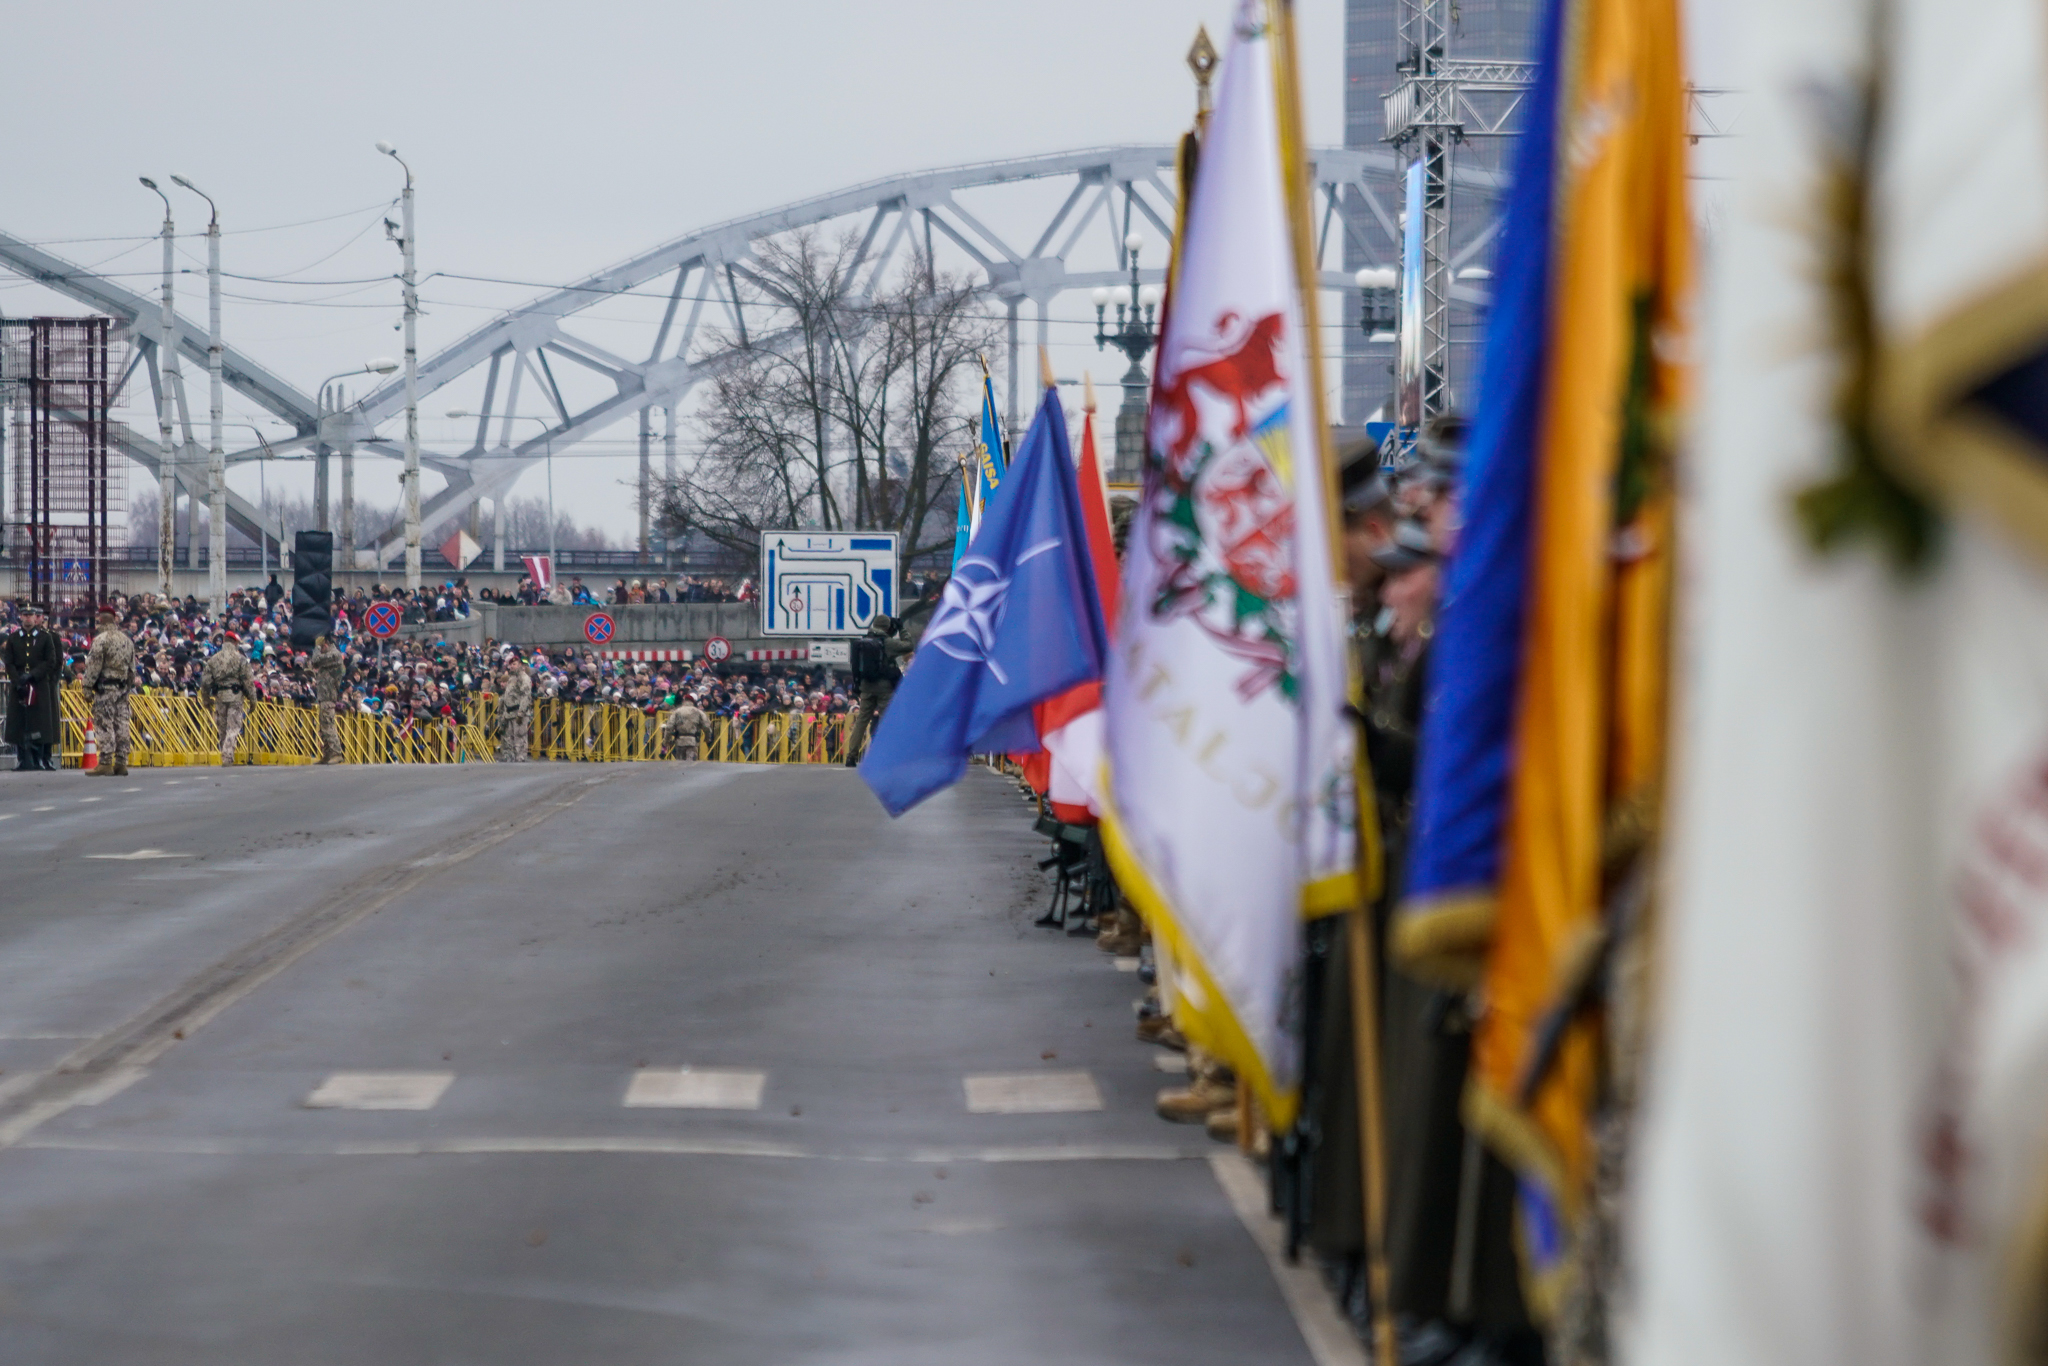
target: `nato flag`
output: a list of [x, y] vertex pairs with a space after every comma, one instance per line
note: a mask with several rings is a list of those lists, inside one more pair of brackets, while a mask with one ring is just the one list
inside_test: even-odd
[[893, 816], [963, 776], [969, 754], [1031, 752], [1038, 748], [1031, 712], [1033, 704], [1103, 674], [1108, 648], [1091, 566], [1066, 424], [1056, 389], [1050, 387], [988, 506], [969, 552], [960, 559], [860, 767], [862, 777]]

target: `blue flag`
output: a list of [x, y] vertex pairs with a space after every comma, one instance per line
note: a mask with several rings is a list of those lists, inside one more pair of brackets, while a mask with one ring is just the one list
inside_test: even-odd
[[893, 816], [962, 777], [970, 754], [1030, 752], [1038, 748], [1031, 710], [1035, 703], [1102, 674], [1107, 656], [1107, 637], [1093, 580], [1077, 482], [1057, 390], [1050, 387], [995, 496], [990, 498], [970, 551], [960, 559], [921, 638], [918, 650], [860, 765], [860, 774]]
[[985, 514], [989, 501], [1000, 483], [1005, 467], [1005, 447], [996, 408], [991, 377], [984, 366], [984, 387], [978, 442], [966, 458], [971, 468], [965, 472], [957, 516], [953, 561], [955, 568], [966, 553], [978, 522]]

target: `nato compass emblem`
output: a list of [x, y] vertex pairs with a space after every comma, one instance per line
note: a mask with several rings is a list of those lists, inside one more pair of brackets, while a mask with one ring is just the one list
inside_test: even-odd
[[1063, 544], [1057, 537], [1034, 544], [1018, 556], [1010, 577], [1005, 577], [999, 567], [986, 557], [969, 555], [962, 558], [942, 591], [940, 603], [921, 639], [960, 662], [984, 663], [1000, 684], [1008, 685], [1010, 679], [992, 653], [1014, 575], [1028, 561]]

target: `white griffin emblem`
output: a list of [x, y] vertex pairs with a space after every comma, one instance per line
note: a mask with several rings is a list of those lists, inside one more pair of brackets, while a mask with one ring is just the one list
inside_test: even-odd
[[[1005, 610], [1011, 578], [1003, 576], [998, 566], [984, 556], [963, 556], [942, 592], [940, 603], [921, 640], [960, 661], [984, 663], [1000, 684], [1008, 685], [1010, 679], [991, 654], [995, 645], [995, 636]], [[1033, 545], [1017, 558], [1016, 567], [1062, 544], [1057, 537]]]

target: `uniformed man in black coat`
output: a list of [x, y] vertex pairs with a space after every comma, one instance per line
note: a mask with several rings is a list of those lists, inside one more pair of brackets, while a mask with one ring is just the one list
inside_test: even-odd
[[0, 659], [4, 661], [10, 691], [4, 738], [17, 749], [17, 770], [56, 770], [55, 749], [60, 736], [59, 688], [63, 661], [61, 642], [47, 627], [42, 607], [30, 603], [23, 610], [24, 629], [0, 642]]

